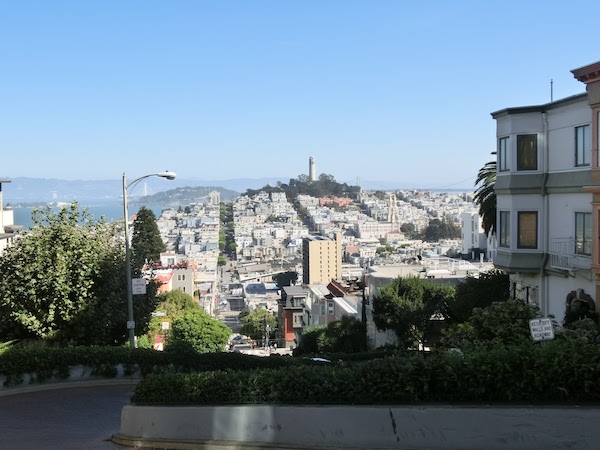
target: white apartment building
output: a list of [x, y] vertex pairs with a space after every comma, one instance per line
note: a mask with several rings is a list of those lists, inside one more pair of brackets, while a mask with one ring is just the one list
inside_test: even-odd
[[544, 314], [554, 316], [559, 322], [563, 321], [566, 304], [574, 298], [588, 302], [595, 293], [595, 281], [591, 271], [592, 255], [592, 195], [586, 187], [592, 185], [591, 170], [592, 153], [591, 140], [592, 111], [585, 93], [541, 105], [509, 108], [491, 113], [497, 124], [497, 176], [495, 187], [497, 198], [497, 232], [498, 246], [493, 265], [510, 273], [512, 295], [538, 305]]
[[14, 214], [12, 209], [4, 209], [2, 194], [2, 184], [10, 183], [10, 180], [0, 179], [0, 255], [4, 249], [10, 245], [18, 230], [22, 229], [22, 226], [18, 225], [14, 225]]

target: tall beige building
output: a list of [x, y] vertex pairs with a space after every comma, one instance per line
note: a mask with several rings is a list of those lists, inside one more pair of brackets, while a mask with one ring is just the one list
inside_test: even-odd
[[342, 272], [342, 238], [340, 233], [336, 233], [335, 239], [322, 236], [311, 236], [303, 239], [303, 284], [328, 284], [332, 279], [339, 280]]

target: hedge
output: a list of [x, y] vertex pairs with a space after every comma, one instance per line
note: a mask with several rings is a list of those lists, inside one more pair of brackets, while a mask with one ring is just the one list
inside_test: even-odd
[[286, 368], [243, 371], [219, 371], [199, 373], [177, 373], [149, 375], [136, 386], [132, 401], [139, 405], [239, 404], [412, 404], [418, 403], [505, 404], [596, 403], [600, 401], [600, 346], [568, 341], [554, 341], [541, 346], [534, 343], [510, 347], [499, 346], [480, 348], [464, 354], [450, 351], [440, 351], [429, 354], [411, 354], [355, 363], [351, 366], [344, 362], [319, 365], [298, 365]]
[[117, 375], [117, 365], [122, 363], [126, 376], [138, 371], [143, 375], [151, 373], [209, 371], [220, 370], [240, 370], [287, 367], [298, 362], [289, 357], [273, 356], [268, 358], [236, 353], [219, 353], [199, 354], [192, 352], [158, 352], [151, 349], [132, 349], [125, 347], [73, 347], [55, 348], [13, 346], [0, 354], [0, 375], [6, 376], [5, 386], [20, 384], [23, 374], [35, 373], [35, 381], [42, 383], [54, 377], [65, 379], [69, 376], [70, 367], [80, 365], [90, 367], [93, 375], [105, 377], [113, 377]]

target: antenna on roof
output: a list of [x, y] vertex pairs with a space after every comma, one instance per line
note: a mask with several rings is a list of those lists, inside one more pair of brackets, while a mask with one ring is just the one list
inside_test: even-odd
[[550, 87], [551, 103], [553, 100], [553, 79], [551, 79], [550, 82]]

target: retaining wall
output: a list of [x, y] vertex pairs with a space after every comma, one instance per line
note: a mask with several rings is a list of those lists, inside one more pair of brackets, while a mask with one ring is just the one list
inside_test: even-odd
[[398, 449], [576, 449], [580, 450], [600, 448], [600, 409], [592, 408], [473, 407], [429, 406], [235, 406], [178, 407], [125, 406], [122, 412], [120, 433], [112, 437], [115, 442], [126, 445], [180, 449], [187, 448], [215, 448], [221, 444], [227, 448]]

